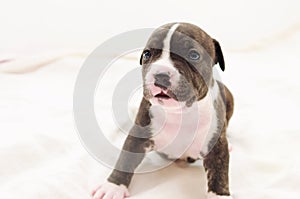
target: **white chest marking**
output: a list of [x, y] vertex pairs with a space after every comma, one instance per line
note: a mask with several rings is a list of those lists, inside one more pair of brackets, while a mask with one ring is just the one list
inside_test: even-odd
[[[214, 110], [213, 108], [212, 121], [208, 135], [207, 135], [204, 143], [203, 146], [202, 151], [201, 149], [202, 154], [207, 155], [212, 148], [208, 148], [211, 147], [209, 144], [209, 143], [213, 138], [216, 134], [216, 133], [220, 133], [222, 132], [218, 132], [218, 120], [216, 112], [215, 108]], [[214, 85], [211, 89], [210, 87], [210, 92], [209, 92], [211, 100], [214, 101], [216, 100], [219, 95], [219, 87], [217, 82], [215, 81], [214, 80]]]
[[170, 109], [162, 106], [151, 106], [150, 111], [152, 118], [151, 123], [151, 127], [153, 134], [154, 145], [155, 144], [154, 150], [161, 152], [165, 154], [170, 158], [179, 159], [185, 159], [189, 157], [196, 159], [200, 158], [200, 153], [204, 146], [207, 137], [210, 137], [209, 133], [215, 126], [216, 115], [213, 105], [213, 101], [209, 92], [206, 97], [200, 101], [193, 104], [193, 106], [188, 108], [186, 107], [175, 109], [174, 108]]

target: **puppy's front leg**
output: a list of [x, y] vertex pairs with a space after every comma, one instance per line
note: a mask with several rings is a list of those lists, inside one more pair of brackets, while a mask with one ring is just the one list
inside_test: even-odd
[[144, 157], [147, 149], [151, 146], [152, 142], [149, 138], [145, 137], [148, 133], [146, 133], [147, 127], [134, 126], [131, 130], [123, 146], [122, 151], [117, 162], [113, 171], [107, 180], [107, 182], [95, 189], [92, 193], [94, 199], [103, 199], [101, 198], [110, 199], [122, 199], [129, 196], [128, 187], [130, 183], [135, 170], [139, 164], [140, 164]]
[[229, 155], [228, 144], [227, 139], [225, 135], [225, 130], [224, 130], [213, 148], [205, 158], [203, 163], [207, 174], [208, 188], [208, 199], [233, 199], [230, 195], [229, 188], [228, 171], [229, 167]]

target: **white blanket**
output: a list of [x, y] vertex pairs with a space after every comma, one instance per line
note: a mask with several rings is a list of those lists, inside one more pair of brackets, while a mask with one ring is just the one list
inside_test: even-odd
[[[0, 131], [2, 139], [0, 141], [0, 198], [10, 199], [23, 198], [33, 199], [44, 198], [89, 198], [89, 192], [96, 185], [105, 180], [111, 170], [100, 164], [89, 155], [81, 144], [74, 125], [72, 109], [72, 97], [75, 80], [84, 58], [68, 56], [51, 64], [46, 65], [31, 72], [24, 72], [24, 66], [19, 62], [10, 62], [1, 64], [0, 69], [4, 70], [10, 64], [20, 64], [20, 68], [16, 66], [8, 73], [3, 71], [0, 75], [0, 105], [1, 109], [0, 120]], [[299, 71], [300, 62], [293, 52], [299, 52], [300, 35], [296, 33], [293, 37], [271, 48], [247, 53], [226, 53], [226, 69], [222, 76], [223, 82], [231, 89], [235, 99], [235, 112], [229, 127], [229, 136], [233, 146], [233, 151], [231, 155], [230, 179], [232, 193], [235, 198], [263, 199], [270, 198], [299, 198], [300, 168], [298, 153], [300, 140], [299, 113], [300, 90]], [[171, 166], [153, 173], [135, 175], [130, 189], [132, 198], [204, 198], [205, 194], [205, 175], [202, 167], [198, 165], [191, 165], [185, 169], [172, 164]], [[129, 59], [124, 58], [114, 64], [117, 68], [126, 65], [137, 65], [139, 59]], [[110, 117], [109, 107], [101, 103], [96, 104], [96, 112]], [[107, 134], [118, 136], [112, 119], [108, 120], [105, 129], [112, 129]], [[23, 73], [13, 74], [20, 69]], [[99, 96], [95, 98], [101, 100]]]
[[[230, 163], [230, 188], [235, 199], [300, 199], [300, 169], [299, 153], [300, 135], [299, 117], [300, 97], [300, 61], [299, 57], [300, 47], [300, 38], [299, 25], [287, 22], [298, 9], [293, 5], [292, 13], [285, 10], [280, 11], [280, 7], [270, 9], [271, 15], [253, 5], [242, 20], [235, 24], [236, 15], [230, 15], [231, 11], [238, 12], [233, 5], [228, 11], [226, 1], [213, 12], [208, 12], [196, 17], [204, 11], [200, 5], [190, 5], [192, 10], [184, 15], [194, 14], [193, 19], [202, 19], [204, 15], [211, 20], [206, 21], [206, 25], [211, 24], [211, 31], [222, 37], [219, 41], [225, 40], [225, 55], [226, 69], [224, 73], [220, 72], [223, 81], [233, 93], [235, 100], [235, 111], [228, 130], [229, 137], [233, 147]], [[93, 159], [80, 142], [73, 119], [73, 90], [77, 75], [87, 53], [47, 53], [39, 54], [26, 52], [23, 57], [14, 54], [5, 56], [2, 52], [0, 59], [0, 199], [80, 199], [89, 198], [91, 189], [106, 179], [111, 170]], [[206, 181], [203, 168], [198, 164], [183, 168], [175, 164], [164, 169], [151, 173], [135, 175], [130, 187], [131, 199], [205, 198]], [[97, 93], [95, 111], [99, 120], [106, 118], [103, 128], [108, 139], [119, 147], [125, 136], [116, 131], [117, 128], [111, 115], [109, 87], [116, 82], [110, 80], [101, 94]], [[78, 3], [78, 10], [72, 10], [73, 16], [77, 16], [77, 21], [71, 18], [61, 23], [58, 27], [38, 22], [30, 24], [30, 26], [52, 36], [48, 30], [56, 30], [65, 27], [69, 21], [75, 22], [67, 34], [57, 33], [56, 44], [66, 40], [65, 46], [78, 38], [89, 37], [90, 31], [76, 33], [82, 37], [68, 37], [77, 31], [77, 23], [83, 16], [77, 12], [82, 8]], [[115, 62], [115, 74], [122, 75], [124, 68], [137, 67], [139, 57], [135, 54]], [[99, 32], [103, 33], [101, 39], [109, 38], [109, 34], [121, 32], [131, 27], [110, 30], [107, 25], [119, 23], [120, 18], [116, 18], [106, 23], [108, 33], [99, 28], [89, 41], [90, 47], [101, 42], [94, 40]], [[56, 4], [45, 5], [45, 10], [55, 16], [54, 20], [58, 21], [66, 15], [65, 10], [69, 8], [68, 4], [57, 13], [47, 7], [56, 8]], [[39, 42], [47, 40], [28, 31], [29, 27], [24, 34], [31, 38], [35, 49], [39, 49]], [[227, 28], [225, 23], [214, 26], [216, 19], [225, 13], [228, 20], [232, 20], [231, 27]], [[12, 41], [6, 38], [12, 34], [3, 28], [4, 34], [1, 38], [1, 49]], [[13, 18], [16, 24], [13, 34], [18, 34], [21, 24], [18, 17]], [[136, 19], [135, 12], [143, 13], [144, 9], [135, 9], [128, 21]], [[84, 27], [94, 28], [98, 19], [108, 20], [103, 16]], [[178, 13], [174, 11], [167, 20], [177, 20]], [[162, 22], [160, 18], [154, 18], [155, 23], [149, 22], [147, 26]], [[257, 27], [258, 18], [256, 12], [260, 14], [263, 20]], [[1, 16], [8, 28], [12, 22]], [[272, 7], [274, 0], [264, 4], [266, 8]], [[97, 12], [98, 7], [90, 6], [85, 8]], [[17, 37], [12, 40], [18, 39], [10, 51], [23, 39]], [[283, 12], [281, 25], [275, 25]], [[18, 6], [20, 12], [32, 13]], [[30, 14], [28, 20], [36, 19], [36, 15]], [[286, 5], [283, 10], [290, 6], [285, 0], [281, 5]], [[248, 10], [241, 2], [238, 7]], [[141, 27], [144, 23], [142, 19], [137, 26]], [[248, 32], [247, 26], [256, 27]], [[89, 18], [80, 22], [85, 25]], [[11, 3], [11, 8], [16, 8], [15, 3]], [[3, 12], [10, 16], [12, 12], [4, 11]], [[264, 14], [269, 18], [263, 18]]]

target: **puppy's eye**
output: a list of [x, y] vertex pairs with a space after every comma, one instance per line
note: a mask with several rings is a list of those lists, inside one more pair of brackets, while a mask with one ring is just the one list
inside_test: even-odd
[[192, 49], [189, 53], [188, 57], [192, 60], [199, 60], [200, 59], [200, 55], [197, 51], [193, 50]]
[[145, 50], [143, 53], [143, 60], [147, 61], [148, 60], [149, 60], [151, 56], [151, 52], [149, 50]]

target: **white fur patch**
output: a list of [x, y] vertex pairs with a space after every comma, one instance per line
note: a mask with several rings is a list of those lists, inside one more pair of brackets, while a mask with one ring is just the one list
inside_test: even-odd
[[208, 192], [207, 195], [207, 199], [233, 199], [232, 196], [217, 195], [216, 194], [212, 192]]
[[192, 107], [178, 107], [178, 109], [169, 109], [162, 106], [151, 106], [150, 111], [153, 117], [151, 124], [152, 131], [154, 134], [153, 138], [155, 146], [154, 150], [164, 153], [170, 158], [177, 159], [182, 159], [186, 160], [187, 156], [198, 160], [200, 157], [200, 152], [205, 148], [207, 148], [205, 140], [210, 138], [209, 133], [211, 129], [216, 127], [216, 118], [212, 100], [210, 95], [208, 92], [207, 96], [200, 101], [192, 105]]
[[167, 34], [166, 39], [165, 37], [163, 44], [164, 42], [164, 51], [162, 53], [162, 57], [165, 58], [169, 58], [169, 55], [171, 54], [169, 54], [171, 46], [171, 40], [172, 36], [175, 32], [179, 25], [177, 22], [176, 24], [175, 24], [172, 26]]
[[212, 111], [212, 120], [209, 131], [208, 132], [205, 140], [203, 144], [203, 146], [201, 150], [201, 154], [206, 155], [208, 154], [211, 149], [210, 147], [209, 149], [209, 144], [212, 139], [216, 133], [219, 133], [217, 132], [218, 120], [216, 115], [216, 111], [214, 108]]
[[[206, 155], [211, 150], [209, 147], [209, 143], [213, 137], [216, 133], [220, 133], [221, 132], [217, 132], [218, 128], [218, 121], [216, 113], [216, 111], [213, 107], [212, 120], [212, 121], [209, 132], [207, 135], [206, 139], [203, 145], [203, 147], [201, 151], [201, 155], [202, 154]], [[215, 80], [214, 85], [211, 89], [210, 87], [208, 94], [211, 100], [214, 101], [216, 100], [219, 94], [219, 88], [217, 83]]]
[[147, 73], [145, 77], [145, 82], [148, 86], [149, 85], [154, 83], [154, 75], [158, 73], [169, 73], [171, 77], [170, 80], [173, 86], [176, 86], [178, 81], [179, 81], [180, 75], [177, 69], [174, 67], [172, 62], [170, 58], [170, 50], [171, 46], [170, 45], [172, 36], [176, 30], [179, 25], [180, 24], [174, 24], [170, 29], [165, 38], [163, 42], [164, 46], [162, 50], [162, 53], [159, 59], [158, 59], [149, 66], [150, 70]]
[[216, 80], [214, 80], [214, 83], [212, 89], [211, 87], [211, 92], [210, 92], [212, 100], [215, 101], [219, 95], [220, 90], [218, 84]]

